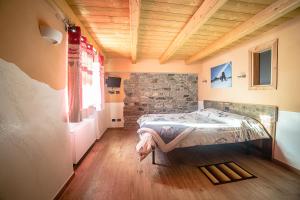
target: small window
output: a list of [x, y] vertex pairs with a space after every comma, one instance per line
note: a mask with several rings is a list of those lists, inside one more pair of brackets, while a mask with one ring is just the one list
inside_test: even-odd
[[260, 45], [254, 48], [249, 51], [250, 69], [249, 89], [276, 89], [277, 85], [277, 40], [273, 40], [273, 41]]

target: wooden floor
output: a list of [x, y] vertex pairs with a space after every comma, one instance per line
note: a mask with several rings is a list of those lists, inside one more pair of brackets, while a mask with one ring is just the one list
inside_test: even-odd
[[[61, 197], [61, 199], [89, 199], [121, 200], [131, 199], [142, 200], [153, 199], [157, 200], [162, 199], [166, 200], [171, 199], [214, 199], [219, 200], [228, 199], [232, 200], [237, 199], [250, 199], [261, 200], [271, 199], [286, 200], [300, 199], [300, 177], [297, 175], [281, 167], [259, 157], [251, 155], [246, 155], [239, 147], [225, 146], [214, 146], [202, 148], [190, 148], [182, 150], [176, 150], [167, 154], [157, 153], [157, 162], [163, 165], [151, 165], [151, 155], [141, 162], [138, 161], [135, 149], [137, 138], [135, 131], [131, 131], [119, 129], [110, 129], [104, 135], [100, 141], [96, 142], [94, 146], [76, 170], [74, 178]], [[196, 166], [221, 162], [224, 161], [234, 161], [250, 172], [257, 176], [257, 178], [215, 186], [209, 181], [206, 177]]]

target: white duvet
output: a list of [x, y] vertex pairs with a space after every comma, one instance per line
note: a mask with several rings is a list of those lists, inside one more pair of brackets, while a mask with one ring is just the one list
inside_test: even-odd
[[149, 114], [141, 116], [138, 120], [138, 124], [140, 125], [140, 129], [137, 131], [140, 138], [140, 140], [135, 148], [139, 154], [141, 159], [145, 158], [150, 153], [153, 146], [156, 146], [164, 152], [170, 151], [176, 148], [188, 147], [200, 145], [222, 144], [229, 143], [236, 143], [260, 139], [265, 139], [270, 137], [262, 125], [257, 121], [248, 117], [221, 111], [209, 108], [207, 109], [190, 113], [170, 114]]

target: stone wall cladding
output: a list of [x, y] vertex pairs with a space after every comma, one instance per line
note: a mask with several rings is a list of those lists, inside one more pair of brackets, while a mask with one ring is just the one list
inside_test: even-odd
[[124, 124], [125, 128], [138, 128], [137, 119], [143, 114], [166, 113], [183, 113], [195, 111], [198, 109], [198, 74], [178, 74], [156, 73], [131, 73], [130, 78], [124, 81], [125, 98], [124, 101]]

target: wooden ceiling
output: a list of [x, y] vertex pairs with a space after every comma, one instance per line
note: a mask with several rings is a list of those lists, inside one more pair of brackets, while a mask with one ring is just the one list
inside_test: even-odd
[[143, 58], [151, 58], [160, 59], [161, 64], [173, 59], [183, 59], [188, 63], [203, 59], [241, 43], [273, 28], [288, 20], [300, 15], [300, 0], [66, 0], [71, 8], [98, 43], [102, 46], [105, 53], [108, 57], [122, 57], [131, 58], [133, 62]]

